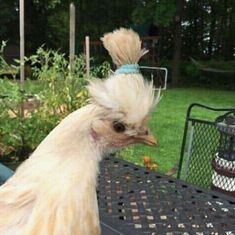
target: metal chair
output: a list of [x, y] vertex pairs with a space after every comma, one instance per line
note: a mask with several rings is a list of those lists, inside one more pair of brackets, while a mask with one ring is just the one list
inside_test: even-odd
[[[229, 109], [223, 109], [213, 108], [200, 104], [194, 103], [189, 106], [187, 111], [185, 123], [185, 127], [183, 137], [181, 152], [177, 177], [195, 185], [208, 189], [211, 188], [212, 183], [212, 179], [214, 171], [212, 166], [212, 162], [218, 150], [220, 137], [220, 133], [217, 129], [216, 122], [216, 118], [223, 115], [228, 112], [235, 111], [235, 108]], [[198, 119], [196, 111], [204, 109], [203, 116]]]

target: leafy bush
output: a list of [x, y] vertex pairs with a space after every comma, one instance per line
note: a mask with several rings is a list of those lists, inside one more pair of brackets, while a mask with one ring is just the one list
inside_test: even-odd
[[190, 76], [192, 79], [196, 79], [200, 77], [200, 71], [195, 65], [190, 62], [183, 62], [181, 66], [181, 70], [182, 74], [188, 77]]
[[[57, 51], [47, 50], [39, 47], [36, 54], [24, 59], [31, 67], [31, 75], [35, 80], [26, 79], [24, 91], [22, 91], [17, 80], [12, 80], [4, 79], [0, 80], [0, 93], [1, 97], [0, 102], [0, 155], [2, 161], [13, 161], [22, 160], [28, 157], [29, 153], [33, 151], [42, 140], [50, 131], [54, 127], [66, 116], [73, 111], [85, 105], [88, 99], [88, 93], [85, 87], [88, 79], [84, 74], [85, 64], [83, 56], [76, 57], [74, 71], [69, 71], [69, 64], [65, 56]], [[110, 65], [105, 63], [99, 67], [95, 67], [92, 71], [92, 76], [97, 76], [98, 73], [105, 76], [109, 71]], [[22, 104], [24, 107], [24, 112], [22, 115]]]

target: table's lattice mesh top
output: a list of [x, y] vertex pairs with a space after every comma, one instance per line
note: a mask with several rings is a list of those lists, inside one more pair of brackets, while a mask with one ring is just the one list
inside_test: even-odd
[[161, 235], [165, 234], [170, 235], [180, 234], [189, 235], [195, 234], [202, 235], [206, 234], [217, 235], [224, 234], [235, 235], [235, 203], [234, 199], [224, 196], [220, 196], [218, 193], [212, 194], [189, 185], [181, 181], [162, 176], [154, 172], [149, 172], [144, 169], [115, 158], [110, 157], [106, 157], [101, 164], [100, 171], [98, 197], [101, 219], [103, 215], [111, 217], [121, 226], [125, 226], [132, 230], [134, 235], [136, 231], [144, 234]]

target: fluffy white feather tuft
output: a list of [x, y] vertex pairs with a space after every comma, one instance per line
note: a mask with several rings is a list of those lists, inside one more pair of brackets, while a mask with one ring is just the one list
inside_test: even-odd
[[118, 75], [113, 75], [108, 79], [104, 81], [97, 79], [91, 81], [88, 87], [88, 89], [91, 95], [91, 102], [101, 106], [109, 110], [110, 111], [110, 115], [114, 114], [116, 118], [122, 119], [128, 124], [136, 124], [141, 123], [143, 119], [150, 115], [150, 113], [159, 101], [160, 93], [155, 98], [154, 93], [153, 83], [145, 81], [140, 74], [122, 74]]
[[[110, 115], [115, 114], [115, 117], [121, 119], [127, 123], [136, 124], [140, 123], [148, 116], [160, 99], [160, 94], [159, 92], [155, 98], [153, 83], [144, 80], [143, 76], [139, 73], [132, 73], [128, 74], [115, 74], [111, 76], [107, 80], [103, 81], [96, 79], [91, 81], [88, 87], [91, 97], [91, 102], [97, 104], [110, 110]], [[102, 39], [104, 46], [108, 51], [114, 63], [118, 66], [126, 64], [137, 64], [140, 58], [147, 52], [145, 49], [141, 49], [141, 41], [138, 34], [130, 29], [121, 28], [105, 35]]]
[[121, 28], [117, 30], [116, 30], [111, 33], [108, 33], [104, 35], [101, 39], [103, 42], [104, 46], [108, 51], [114, 63], [118, 66], [125, 64], [136, 64], [142, 56], [148, 52], [146, 49], [141, 49], [141, 41], [138, 34], [134, 32], [134, 31], [130, 29]]

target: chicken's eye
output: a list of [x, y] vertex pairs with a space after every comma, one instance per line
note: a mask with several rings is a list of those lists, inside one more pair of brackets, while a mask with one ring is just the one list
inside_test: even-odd
[[126, 129], [125, 125], [123, 123], [116, 121], [114, 121], [113, 124], [113, 128], [116, 132], [120, 133], [125, 131]]

